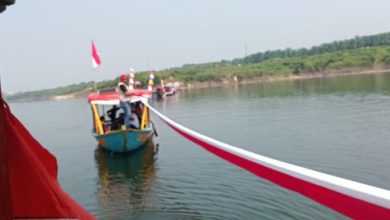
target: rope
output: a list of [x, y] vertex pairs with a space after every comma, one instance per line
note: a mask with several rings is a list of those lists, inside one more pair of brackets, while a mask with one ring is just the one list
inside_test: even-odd
[[245, 150], [216, 140], [194, 131], [179, 124], [170, 119], [159, 112], [146, 103], [144, 103], [161, 119], [171, 128], [184, 137], [219, 157], [236, 165], [262, 178], [272, 182], [282, 187], [296, 192], [351, 218], [358, 219], [390, 219], [390, 191], [376, 187], [319, 172], [302, 167], [280, 161], [251, 152]]

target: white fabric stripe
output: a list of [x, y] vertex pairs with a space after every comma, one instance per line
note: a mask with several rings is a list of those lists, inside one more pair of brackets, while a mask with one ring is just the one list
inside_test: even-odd
[[130, 90], [134, 90], [134, 74], [130, 74], [129, 84], [129, 88]]
[[302, 179], [315, 184], [365, 201], [379, 205], [386, 208], [390, 208], [390, 191], [376, 187], [341, 178], [305, 168], [294, 165], [256, 154], [230, 145], [221, 142], [191, 130], [175, 122], [163, 115], [149, 105], [149, 108], [161, 118], [179, 129], [184, 131], [203, 140], [231, 153], [241, 156], [247, 159], [270, 168], [297, 178]]
[[93, 68], [99, 67], [98, 66], [98, 65], [93, 56], [92, 58], [92, 64]]
[[[117, 99], [113, 99], [115, 100], [96, 100], [90, 101], [91, 104], [106, 105], [119, 105], [119, 100]], [[135, 102], [141, 101], [145, 103], [150, 96], [149, 95], [145, 95], [143, 96], [133, 96], [130, 102], [132, 103]]]
[[106, 105], [119, 105], [119, 100], [95, 100], [90, 102], [91, 104]]

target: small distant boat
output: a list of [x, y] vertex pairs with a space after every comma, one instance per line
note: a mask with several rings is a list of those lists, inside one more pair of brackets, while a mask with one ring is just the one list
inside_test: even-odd
[[159, 98], [164, 98], [166, 96], [172, 96], [176, 94], [177, 90], [174, 86], [166, 86], [164, 87], [160, 87], [156, 88], [156, 93]]
[[[92, 110], [93, 120], [93, 135], [98, 142], [100, 147], [109, 151], [123, 153], [135, 150], [143, 146], [152, 138], [153, 134], [157, 134], [149, 115], [149, 108], [142, 103], [147, 101], [151, 95], [151, 92], [144, 90], [135, 90], [136, 95], [132, 96], [131, 106], [137, 106], [139, 114], [135, 114], [139, 123], [139, 127], [131, 128], [127, 128], [124, 124], [124, 116], [123, 112], [118, 118], [116, 113], [120, 113], [121, 109], [119, 107], [119, 95], [114, 89], [110, 91], [102, 91], [89, 95], [88, 100]], [[114, 115], [108, 120], [106, 112], [106, 107], [116, 108]]]
[[156, 88], [156, 92], [155, 92], [158, 98], [163, 98], [167, 96], [172, 96], [176, 94], [178, 90], [179, 90], [177, 85], [173, 83], [169, 83], [166, 85], [164, 85], [164, 81], [162, 80], [161, 79], [161, 84], [160, 86]]

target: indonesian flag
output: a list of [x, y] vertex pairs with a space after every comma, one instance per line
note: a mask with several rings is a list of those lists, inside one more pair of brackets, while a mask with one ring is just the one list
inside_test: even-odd
[[144, 102], [145, 106], [146, 105], [170, 127], [178, 133], [213, 154], [264, 179], [269, 181], [289, 190], [294, 191], [353, 219], [390, 219], [390, 191], [388, 190], [345, 179], [294, 165], [257, 154], [245, 150], [216, 140], [196, 132], [179, 124], [168, 118]]
[[100, 56], [99, 58], [99, 53], [97, 52], [93, 39], [92, 41], [92, 64], [93, 68], [97, 68], [101, 63]]
[[8, 105], [2, 98], [0, 88], [0, 189], [0, 219], [4, 220], [21, 219], [72, 219], [91, 220], [95, 218], [83, 208], [65, 192], [62, 189], [57, 179], [58, 170], [56, 158], [49, 152], [34, 138], [17, 118], [12, 114]]

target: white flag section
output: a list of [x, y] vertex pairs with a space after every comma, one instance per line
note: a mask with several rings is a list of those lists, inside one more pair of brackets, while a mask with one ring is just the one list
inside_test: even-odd
[[351, 218], [358, 219], [390, 219], [390, 191], [376, 187], [337, 177], [280, 161], [250, 152], [240, 148], [229, 145], [206, 136], [189, 129], [173, 121], [145, 103], [151, 110], [169, 126], [178, 133], [193, 142], [219, 157], [232, 163], [258, 176], [281, 186], [285, 188], [299, 193], [319, 203]]
[[153, 71], [149, 73], [148, 88], [147, 90], [150, 92], [154, 91], [153, 90], [154, 82], [154, 75]]
[[93, 40], [91, 44], [92, 48], [92, 64], [93, 68], [97, 68], [101, 63], [100, 56], [99, 58], [99, 53], [97, 51]]
[[133, 70], [131, 68], [129, 75], [129, 85], [128, 85], [130, 90], [134, 90], [134, 79], [135, 75], [134, 77], [135, 71], [131, 71]]

